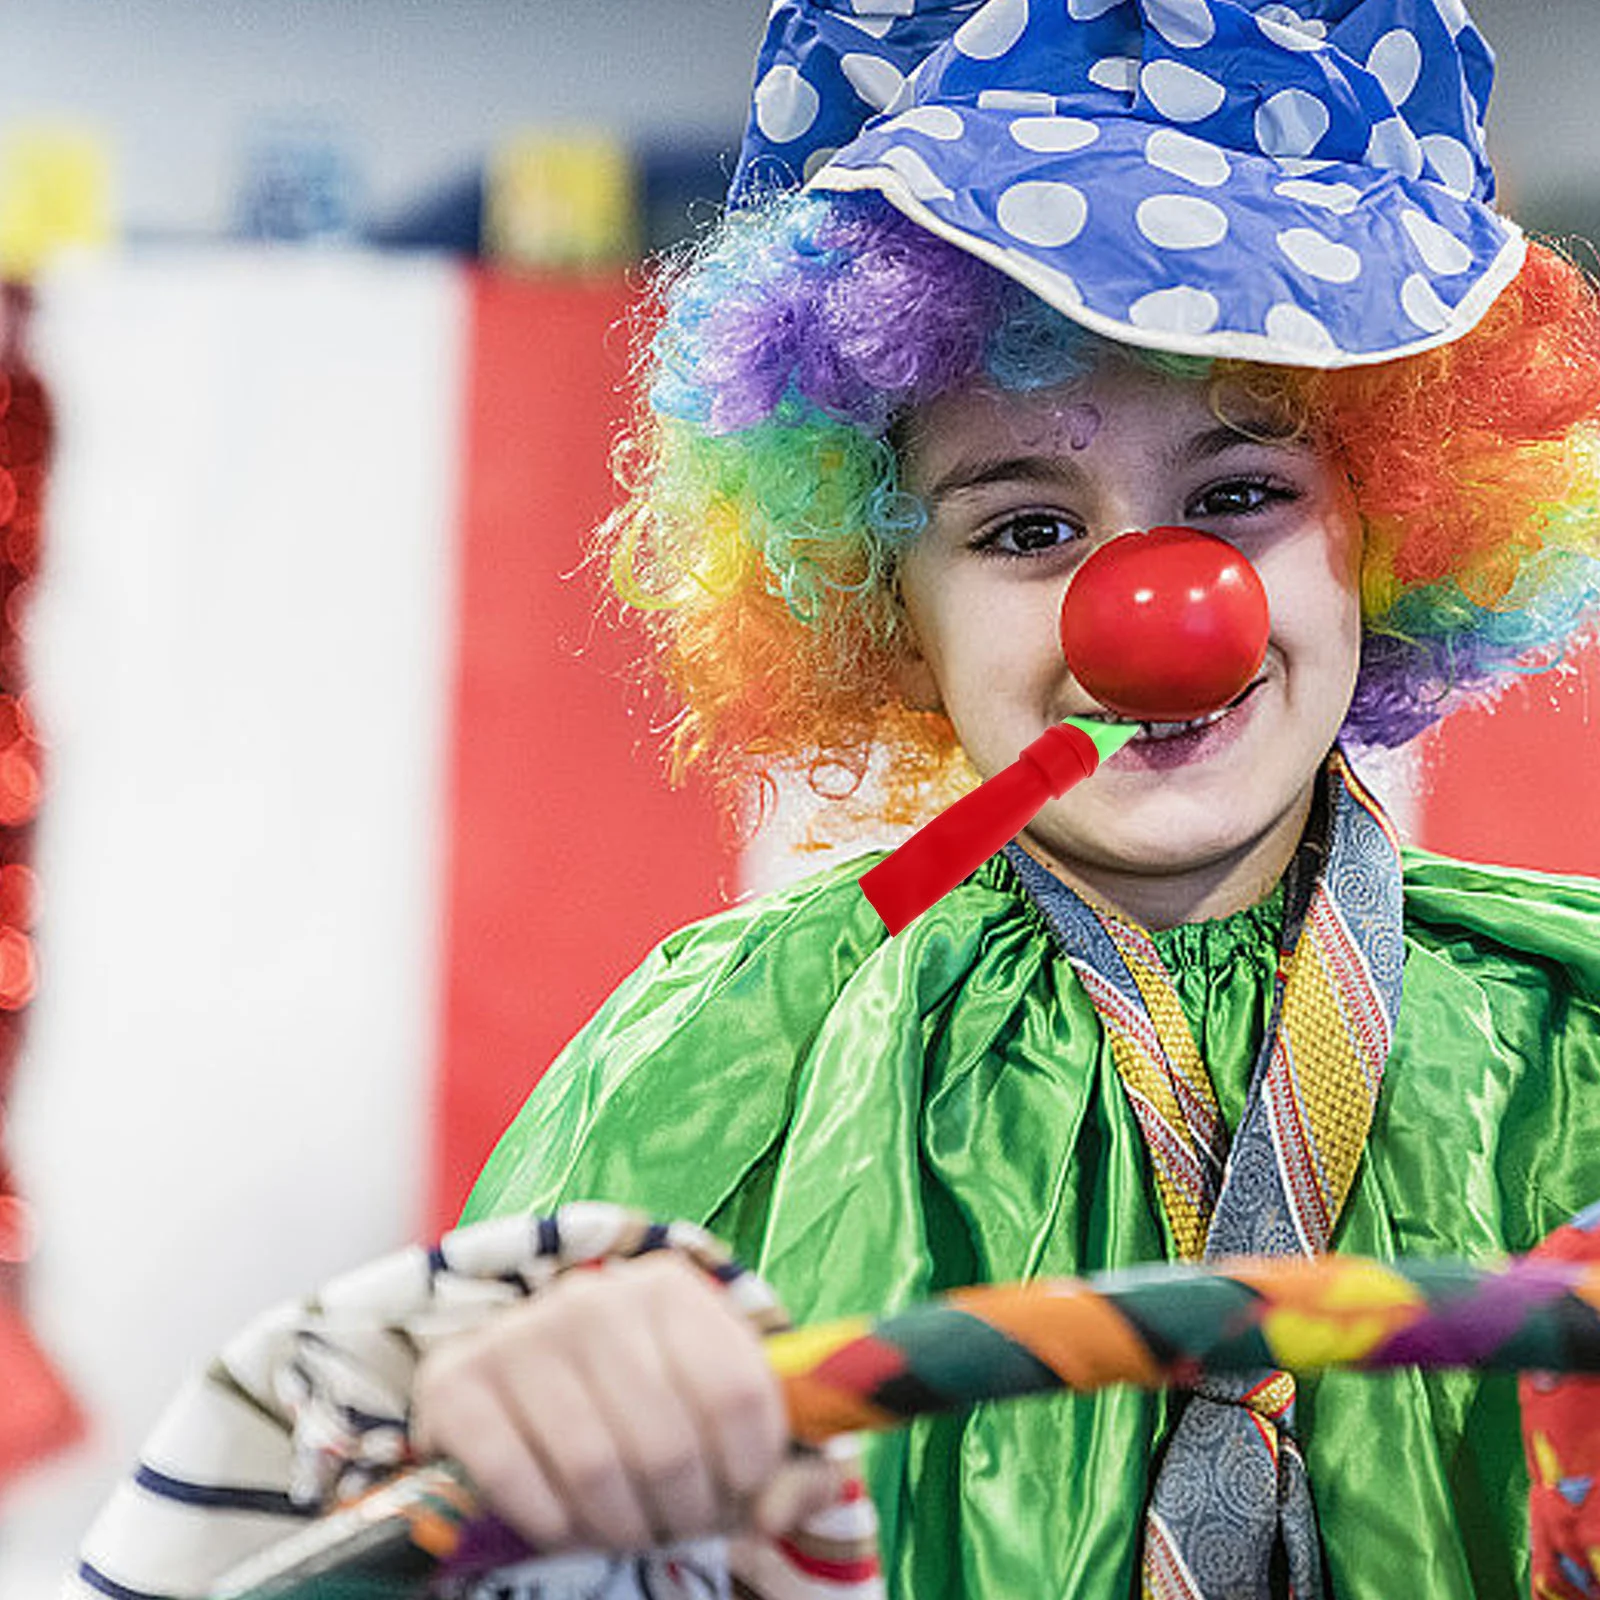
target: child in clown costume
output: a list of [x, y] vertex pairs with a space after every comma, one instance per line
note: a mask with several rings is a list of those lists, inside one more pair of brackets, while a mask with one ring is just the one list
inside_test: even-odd
[[[681, 712], [674, 749], [745, 800], [780, 770], [806, 770], [861, 815], [921, 820], [1064, 717], [1098, 709], [1063, 664], [1055, 628], [1064, 586], [1087, 553], [1126, 530], [1188, 524], [1235, 544], [1261, 572], [1273, 618], [1265, 663], [1239, 699], [1196, 723], [1147, 725], [1124, 751], [894, 939], [859, 891], [866, 856], [676, 933], [643, 963], [543, 1078], [478, 1181], [467, 1222], [599, 1199], [702, 1225], [805, 1321], [894, 1307], [955, 1285], [1237, 1254], [1491, 1255], [1528, 1249], [1600, 1193], [1600, 889], [1403, 851], [1345, 754], [1402, 744], [1460, 703], [1558, 657], [1600, 601], [1600, 311], [1580, 272], [1497, 213], [1481, 140], [1492, 58], [1458, 0], [778, 0], [769, 25], [729, 216], [664, 282], [644, 415], [620, 469], [631, 498], [609, 531], [619, 592], [644, 612]], [[560, 1281], [430, 1349], [410, 1383], [407, 1450], [459, 1458], [500, 1516], [534, 1545], [632, 1547], [754, 1522], [733, 1567], [750, 1592], [974, 1596], [1508, 1596], [1527, 1592], [1527, 1493], [1514, 1384], [1465, 1372], [1210, 1381], [1192, 1394], [1114, 1391], [924, 1420], [865, 1446], [882, 1572], [819, 1560], [776, 1578], [759, 1554], [779, 1534], [841, 1526], [829, 1468], [784, 1460], [780, 1406], [754, 1336], [704, 1276], [654, 1258]], [[119, 1558], [109, 1521], [89, 1543], [86, 1593]]]

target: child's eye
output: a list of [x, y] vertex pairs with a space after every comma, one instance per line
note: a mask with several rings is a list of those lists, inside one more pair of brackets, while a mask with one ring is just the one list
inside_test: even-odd
[[1246, 515], [1264, 510], [1268, 506], [1292, 501], [1298, 497], [1296, 491], [1285, 485], [1263, 478], [1238, 478], [1224, 481], [1207, 487], [1191, 500], [1186, 515], [1193, 517], [1218, 517]]
[[1080, 539], [1081, 533], [1065, 517], [1047, 512], [1029, 512], [1007, 518], [982, 534], [974, 542], [974, 547], [1009, 556], [1027, 556], [1049, 553]]

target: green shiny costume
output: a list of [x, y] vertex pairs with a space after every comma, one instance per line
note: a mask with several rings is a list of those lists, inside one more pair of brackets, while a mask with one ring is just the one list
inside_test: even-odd
[[[1136, 1124], [1093, 1009], [1009, 865], [997, 857], [893, 940], [855, 886], [861, 859], [673, 934], [618, 990], [547, 1075], [489, 1160], [465, 1219], [597, 1197], [704, 1223], [773, 1284], [799, 1321], [889, 1309], [958, 1284], [1094, 1271], [1173, 1255]], [[1410, 851], [1405, 858], [1406, 963], [1402, 1012], [1368, 1148], [1337, 1233], [1339, 1249], [1378, 1257], [1523, 1251], [1600, 1194], [1600, 884], [1473, 867]], [[891, 1594], [906, 1600], [1126, 1597], [1136, 1592], [1142, 1501], [1169, 1416], [1166, 1396], [1120, 1391], [993, 1406], [874, 1439], [869, 1464]], [[1526, 1491], [1514, 1388], [1509, 1379], [1408, 1372], [1380, 1377], [1336, 1373], [1301, 1383], [1298, 1419], [1338, 1600], [1509, 1600], [1526, 1592]], [[1237, 1121], [1271, 998], [1281, 893], [1249, 911], [1156, 935], [1231, 1127]]]

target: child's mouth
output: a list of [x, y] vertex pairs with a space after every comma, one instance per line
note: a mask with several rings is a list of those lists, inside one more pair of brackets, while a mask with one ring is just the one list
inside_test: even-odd
[[[1264, 680], [1258, 678], [1225, 705], [1199, 717], [1185, 721], [1171, 722], [1141, 721], [1139, 733], [1130, 741], [1130, 745], [1148, 745], [1192, 737], [1202, 732], [1227, 716], [1251, 696]], [[1136, 720], [1102, 712], [1096, 719], [1116, 723], [1125, 723]]]

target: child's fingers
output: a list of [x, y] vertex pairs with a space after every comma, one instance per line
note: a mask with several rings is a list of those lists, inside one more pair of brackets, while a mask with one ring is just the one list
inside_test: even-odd
[[494, 1388], [478, 1374], [456, 1371], [437, 1378], [427, 1391], [420, 1388], [413, 1411], [412, 1440], [421, 1455], [449, 1455], [462, 1464], [479, 1494], [537, 1550], [557, 1550], [573, 1544], [575, 1532], [572, 1515]]
[[735, 1502], [742, 1503], [769, 1479], [782, 1460], [789, 1435], [781, 1389], [764, 1355], [760, 1338], [721, 1292], [691, 1270], [680, 1266], [676, 1274], [687, 1280], [674, 1292], [658, 1296], [655, 1334], [675, 1387], [694, 1416], [718, 1480]]
[[578, 1542], [613, 1549], [643, 1549], [655, 1542], [644, 1503], [624, 1455], [624, 1448], [581, 1368], [564, 1353], [551, 1353], [532, 1365], [516, 1363], [496, 1367], [497, 1386], [513, 1423], [535, 1455], [570, 1516]]
[[[780, 1388], [765, 1360], [759, 1339], [721, 1290], [685, 1261], [665, 1254], [566, 1279], [540, 1298], [504, 1312], [489, 1326], [430, 1352], [418, 1376], [412, 1438], [420, 1450], [456, 1455], [497, 1510], [544, 1549], [580, 1542], [613, 1549], [641, 1547], [733, 1527], [783, 1458], [787, 1436]], [[498, 1407], [496, 1426], [484, 1426], [483, 1413]]]
[[754, 1523], [761, 1532], [774, 1537], [786, 1536], [808, 1519], [838, 1502], [847, 1480], [845, 1469], [824, 1454], [797, 1455], [784, 1463], [757, 1496], [752, 1509]]
[[717, 1478], [700, 1418], [665, 1360], [657, 1336], [657, 1305], [683, 1291], [679, 1286], [664, 1283], [661, 1294], [652, 1294], [648, 1283], [637, 1287], [646, 1296], [648, 1316], [611, 1316], [590, 1330], [577, 1357], [588, 1389], [617, 1442], [621, 1460], [658, 1542], [703, 1535], [727, 1524], [727, 1496]]

